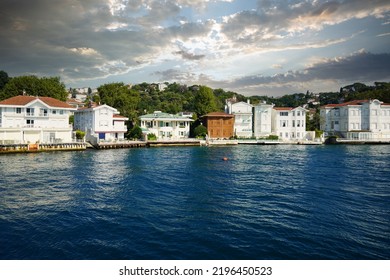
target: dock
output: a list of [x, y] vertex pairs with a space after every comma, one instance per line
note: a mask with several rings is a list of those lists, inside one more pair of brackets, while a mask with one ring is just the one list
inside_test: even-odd
[[94, 148], [99, 149], [116, 149], [133, 148], [137, 148], [148, 147], [147, 142], [143, 141], [119, 141], [117, 142], [100, 142], [93, 146]]
[[78, 151], [86, 149], [86, 143], [78, 142], [72, 143], [48, 143], [42, 144], [38, 143], [34, 144], [0, 144], [0, 153], [32, 153], [37, 152], [60, 151]]

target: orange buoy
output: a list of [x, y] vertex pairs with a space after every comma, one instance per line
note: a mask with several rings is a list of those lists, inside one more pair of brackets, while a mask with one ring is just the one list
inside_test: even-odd
[[229, 159], [227, 157], [223, 157], [223, 161], [227, 161]]

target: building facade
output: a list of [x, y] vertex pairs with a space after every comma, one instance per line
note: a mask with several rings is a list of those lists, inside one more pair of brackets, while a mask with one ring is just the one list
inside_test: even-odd
[[293, 108], [289, 107], [274, 107], [272, 114], [272, 128], [273, 134], [277, 135], [281, 140], [293, 141], [296, 140], [306, 140], [306, 111], [304, 108], [300, 107]]
[[207, 129], [207, 133], [209, 138], [214, 139], [228, 139], [234, 136], [234, 120], [235, 116], [233, 114], [229, 114], [222, 112], [213, 112], [203, 116], [203, 121]]
[[94, 144], [101, 142], [111, 142], [125, 139], [125, 134], [127, 131], [127, 127], [125, 122], [129, 119], [118, 114], [120, 112], [116, 109], [107, 105], [101, 105], [96, 107], [84, 108], [79, 108], [74, 114], [74, 129], [84, 131], [86, 134], [86, 140]]
[[327, 135], [337, 135], [349, 139], [359, 140], [382, 139], [390, 139], [390, 104], [386, 104], [376, 99], [371, 100], [356, 100], [340, 104], [329, 104], [320, 108], [321, 128]]
[[227, 114], [233, 114], [235, 118], [234, 119], [234, 135], [240, 138], [251, 138], [253, 135], [252, 127], [253, 121], [253, 105], [250, 104], [248, 99], [248, 102], [234, 102], [228, 101], [226, 105], [226, 110], [225, 110]]
[[272, 104], [260, 103], [260, 104], [253, 106], [253, 136], [256, 138], [266, 137], [272, 134], [272, 114], [274, 105]]
[[145, 134], [154, 134], [158, 140], [173, 140], [188, 139], [190, 135], [190, 124], [194, 121], [190, 117], [183, 115], [176, 115], [160, 112], [162, 111], [156, 111], [151, 114], [147, 114], [140, 117], [141, 123], [141, 128]]
[[0, 101], [0, 143], [4, 144], [49, 143], [68, 143], [72, 142], [72, 127], [69, 123], [69, 117], [74, 108], [62, 101], [49, 97], [38, 97], [22, 95]]

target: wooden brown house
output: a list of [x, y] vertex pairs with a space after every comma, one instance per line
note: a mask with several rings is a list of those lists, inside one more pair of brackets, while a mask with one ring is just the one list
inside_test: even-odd
[[222, 112], [213, 112], [203, 116], [203, 120], [208, 132], [207, 133], [209, 137], [209, 138], [213, 138], [228, 139], [234, 136], [234, 116], [233, 114], [229, 114]]

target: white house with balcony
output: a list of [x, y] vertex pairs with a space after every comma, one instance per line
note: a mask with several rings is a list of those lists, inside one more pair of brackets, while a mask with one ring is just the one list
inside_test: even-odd
[[69, 116], [75, 109], [71, 106], [59, 100], [49, 97], [39, 97], [21, 95], [0, 101], [0, 144], [57, 143], [68, 143], [72, 142], [72, 127], [69, 123]]
[[274, 105], [272, 104], [260, 103], [261, 104], [254, 105], [253, 108], [253, 136], [257, 138], [265, 137], [271, 135], [272, 133], [272, 114]]
[[356, 100], [340, 104], [330, 104], [320, 107], [320, 123], [321, 129], [328, 135], [337, 135], [347, 139], [358, 140], [390, 139], [390, 104], [386, 104], [376, 99], [371, 100]]
[[252, 129], [253, 119], [253, 105], [249, 104], [249, 100], [246, 102], [234, 102], [235, 99], [227, 100], [226, 106], [226, 110], [225, 110], [227, 114], [232, 114], [235, 116], [234, 129], [234, 135], [241, 138], [251, 138], [253, 135]]
[[299, 107], [294, 108], [288, 107], [274, 107], [272, 114], [272, 128], [273, 134], [279, 136], [279, 139], [287, 141], [295, 141], [304, 140], [307, 138], [306, 131], [306, 109]]
[[141, 128], [145, 134], [155, 134], [158, 140], [173, 140], [188, 139], [190, 132], [190, 125], [193, 119], [185, 116], [180, 115], [176, 115], [165, 113], [160, 111], [156, 111], [151, 114], [147, 114], [140, 117], [141, 123]]
[[128, 119], [128, 118], [120, 115], [118, 110], [114, 108], [107, 105], [98, 105], [100, 106], [93, 107], [79, 108], [74, 114], [74, 129], [84, 131], [86, 134], [86, 141], [88, 141], [95, 145], [100, 142], [112, 142], [125, 139], [125, 134], [127, 131], [127, 127], [125, 123]]

